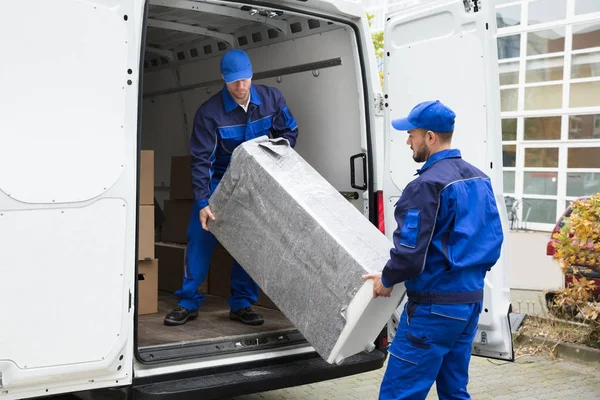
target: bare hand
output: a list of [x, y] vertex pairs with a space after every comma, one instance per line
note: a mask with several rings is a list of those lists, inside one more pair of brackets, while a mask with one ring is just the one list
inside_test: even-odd
[[382, 297], [390, 297], [393, 287], [387, 289], [383, 284], [381, 278], [382, 273], [375, 273], [371, 274], [362, 275], [364, 279], [373, 279], [373, 298]]
[[209, 206], [204, 207], [206, 208], [201, 209], [199, 216], [202, 226], [204, 230], [208, 231], [207, 224], [209, 218], [214, 221], [216, 219], [211, 211]]

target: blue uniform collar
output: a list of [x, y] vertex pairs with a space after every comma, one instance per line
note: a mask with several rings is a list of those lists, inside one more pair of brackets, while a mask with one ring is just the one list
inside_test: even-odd
[[[235, 101], [227, 90], [226, 84], [222, 90], [223, 102], [226, 112], [229, 113], [240, 105]], [[250, 90], [250, 103], [257, 105], [261, 105], [262, 103], [255, 88], [252, 83]]]
[[460, 150], [456, 149], [446, 149], [433, 154], [430, 157], [420, 170], [419, 169], [415, 175], [421, 175], [425, 170], [438, 161], [445, 159], [452, 158], [461, 158]]

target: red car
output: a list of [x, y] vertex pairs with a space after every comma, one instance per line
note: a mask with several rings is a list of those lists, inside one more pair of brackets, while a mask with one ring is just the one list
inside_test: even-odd
[[[576, 265], [578, 271], [576, 274], [570, 273], [565, 274], [564, 279], [564, 284], [566, 288], [573, 280], [574, 276], [578, 278], [581, 277], [585, 277], [586, 279], [594, 281], [596, 288], [593, 293], [595, 298], [600, 299], [600, 266], [596, 265], [594, 270], [591, 265]], [[556, 250], [553, 244], [557, 241], [553, 237], [554, 234], [560, 232], [561, 228], [565, 225], [565, 221], [570, 215], [572, 211], [571, 205], [569, 205], [563, 214], [559, 219], [553, 230], [547, 245], [547, 255], [554, 256]], [[589, 196], [579, 198], [582, 199], [591, 198]]]

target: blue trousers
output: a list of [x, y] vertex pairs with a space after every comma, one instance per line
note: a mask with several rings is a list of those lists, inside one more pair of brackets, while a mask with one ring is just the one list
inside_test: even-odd
[[[204, 299], [204, 295], [198, 292], [198, 288], [206, 280], [217, 240], [213, 234], [203, 229], [199, 217], [200, 208], [196, 203], [191, 214], [187, 232], [188, 243], [186, 253], [183, 284], [181, 289], [174, 293], [179, 297], [179, 305], [190, 310], [197, 310], [201, 305]], [[231, 274], [231, 295], [228, 300], [231, 311], [236, 311], [254, 304], [258, 298], [258, 286], [240, 265], [237, 261], [234, 261]], [[219, 181], [213, 181], [210, 186], [213, 193]]]
[[473, 340], [477, 331], [479, 316], [482, 307], [482, 303], [460, 304], [420, 304], [409, 301], [402, 314], [397, 333], [390, 347], [388, 365], [381, 384], [379, 400], [393, 400], [407, 399], [416, 400], [425, 399], [435, 381], [439, 399], [470, 399], [467, 389], [468, 379], [468, 372]]

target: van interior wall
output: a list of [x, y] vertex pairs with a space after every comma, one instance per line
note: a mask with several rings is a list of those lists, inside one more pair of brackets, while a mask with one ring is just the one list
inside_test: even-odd
[[[361, 139], [365, 133], [363, 90], [354, 35], [350, 28], [341, 28], [246, 50], [251, 58], [255, 74], [273, 70], [340, 58], [341, 65], [310, 71], [299, 72], [252, 81], [253, 83], [269, 85], [281, 90], [291, 111], [298, 122], [299, 134], [296, 150], [304, 158], [339, 191], [358, 192], [360, 198], [352, 202], [363, 212], [362, 192], [351, 187], [350, 156], [362, 152]], [[215, 57], [147, 72], [144, 77], [142, 149], [155, 150], [155, 194], [160, 206], [169, 194], [171, 156], [189, 155], [189, 144], [195, 112], [203, 102], [223, 88], [223, 82], [207, 87], [167, 94], [148, 95], [162, 90], [221, 79], [218, 63], [224, 51], [219, 51]], [[356, 183], [363, 183], [362, 166], [356, 161]]]

